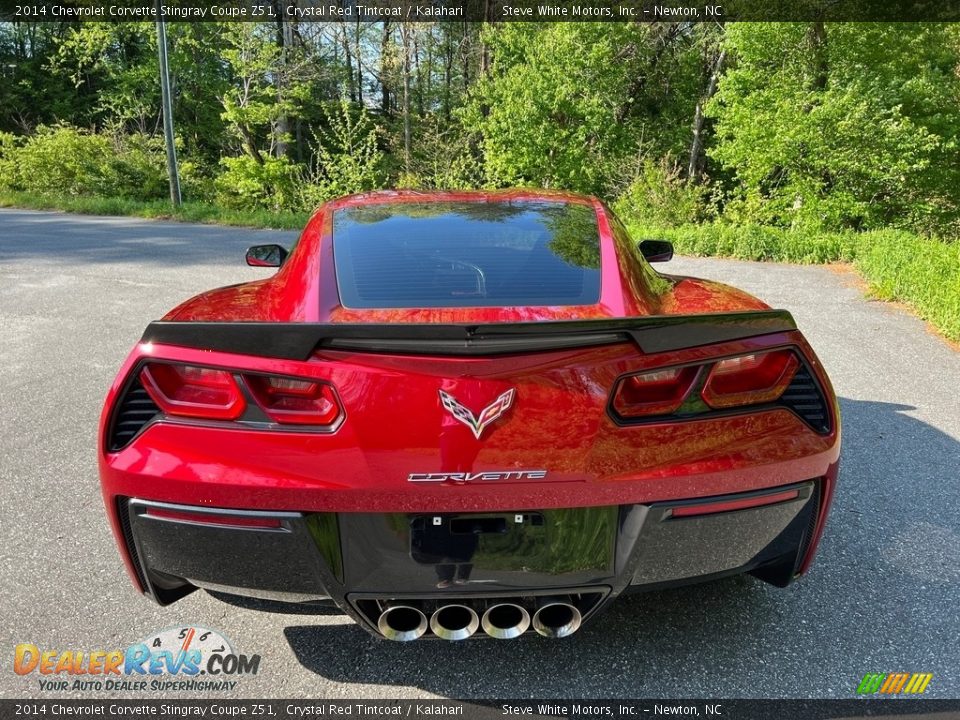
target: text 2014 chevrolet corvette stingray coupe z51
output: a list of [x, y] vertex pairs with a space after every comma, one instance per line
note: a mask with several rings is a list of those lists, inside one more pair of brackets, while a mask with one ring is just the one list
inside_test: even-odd
[[380, 192], [334, 200], [316, 211], [291, 253], [276, 245], [250, 248], [247, 263], [281, 268], [273, 277], [202, 293], [150, 324], [115, 379], [102, 414], [98, 452], [103, 495], [116, 539], [136, 589], [165, 605], [198, 588], [291, 602], [332, 601], [372, 634], [396, 640], [570, 635], [622, 593], [745, 573], [782, 587], [807, 570], [822, 533], [837, 476], [840, 436], [836, 398], [823, 368], [787, 311], [773, 310], [749, 294], [715, 282], [656, 273], [649, 264], [673, 255], [665, 241], [634, 242], [609, 210], [596, 199], [541, 190], [481, 193]]

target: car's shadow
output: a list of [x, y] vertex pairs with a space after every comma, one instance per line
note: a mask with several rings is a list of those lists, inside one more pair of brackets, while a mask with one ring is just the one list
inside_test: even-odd
[[[558, 642], [535, 637], [509, 641], [391, 643], [373, 638], [353, 624], [290, 626], [284, 631], [301, 666], [334, 682], [410, 686], [449, 697], [535, 697], [681, 695], [758, 697], [791, 694], [849, 697], [858, 678], [875, 668], [953, 672], [939, 666], [936, 657], [949, 657], [960, 626], [960, 489], [956, 484], [960, 442], [910, 415], [911, 406], [842, 399], [844, 443], [841, 474], [830, 521], [814, 567], [809, 576], [782, 591], [747, 577], [623, 597], [573, 637]], [[865, 631], [870, 628], [885, 628], [879, 635]]]

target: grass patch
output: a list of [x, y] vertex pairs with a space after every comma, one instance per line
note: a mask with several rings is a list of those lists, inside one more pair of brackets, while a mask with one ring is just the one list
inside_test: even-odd
[[911, 306], [919, 316], [931, 323], [948, 339], [960, 342], [960, 243], [943, 241], [896, 230], [882, 230], [859, 233], [854, 232], [820, 233], [775, 228], [755, 225], [737, 226], [719, 223], [666, 228], [635, 226], [630, 228], [635, 238], [652, 237], [672, 240], [677, 253], [698, 256], [721, 256], [741, 259], [820, 264], [835, 262], [852, 262], [879, 299], [902, 301]]
[[13, 207], [43, 210], [56, 210], [91, 215], [127, 216], [246, 227], [291, 230], [302, 230], [310, 214], [302, 212], [230, 209], [204, 203], [188, 202], [175, 209], [170, 202], [159, 200], [147, 201], [91, 196], [54, 196], [14, 191], [0, 191], [0, 207]]

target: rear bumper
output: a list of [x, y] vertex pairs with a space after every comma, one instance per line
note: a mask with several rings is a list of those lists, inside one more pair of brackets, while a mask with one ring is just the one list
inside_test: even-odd
[[804, 569], [822, 525], [832, 477], [756, 491], [658, 503], [482, 513], [417, 513], [245, 512], [117, 498], [117, 521], [139, 583], [153, 599], [165, 605], [198, 587], [277, 600], [299, 602], [330, 598], [368, 630], [377, 634], [375, 615], [381, 601], [449, 602], [462, 599], [527, 598], [557, 593], [583, 599], [583, 617], [590, 616], [625, 591], [679, 584], [748, 571], [774, 584], [785, 585]]

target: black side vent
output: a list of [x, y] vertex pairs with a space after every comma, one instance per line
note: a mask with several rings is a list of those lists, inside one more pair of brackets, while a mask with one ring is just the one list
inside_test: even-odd
[[124, 540], [139, 582], [145, 593], [150, 591], [146, 580], [134, 541], [130, 520], [130, 511], [127, 497], [118, 497], [116, 501], [118, 515]]
[[140, 382], [139, 377], [135, 376], [133, 380], [126, 389], [115, 411], [109, 441], [109, 451], [114, 452], [123, 448], [139, 433], [141, 429], [157, 415], [161, 412]]
[[831, 430], [829, 414], [823, 394], [818, 385], [805, 365], [801, 365], [790, 384], [778, 402], [789, 408], [799, 416], [818, 433], [826, 434]]

